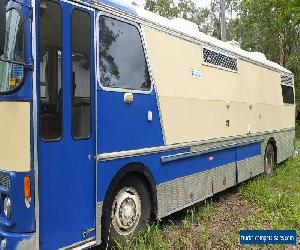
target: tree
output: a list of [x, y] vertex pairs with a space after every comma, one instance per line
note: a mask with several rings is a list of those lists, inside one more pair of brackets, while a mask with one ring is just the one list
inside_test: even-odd
[[173, 1], [174, 0], [146, 0], [145, 7], [145, 9], [158, 14], [160, 15], [168, 18], [172, 18], [177, 16], [177, 8]]
[[113, 81], [112, 76], [116, 79], [120, 79], [120, 75], [118, 67], [114, 59], [108, 52], [113, 43], [115, 43], [120, 35], [121, 30], [115, 30], [115, 33], [109, 26], [113, 26], [115, 25], [103, 16], [101, 16], [99, 20], [99, 24], [101, 32], [102, 35], [100, 36], [99, 47], [100, 63], [99, 61], [101, 76], [101, 80], [103, 85], [105, 86], [108, 84], [114, 84], [115, 81]]
[[[238, 13], [240, 12], [238, 12], [240, 5], [240, 0], [225, 0], [226, 20], [227, 41], [233, 40], [237, 40], [236, 28], [238, 23], [238, 17], [239, 19]], [[221, 39], [221, 32], [220, 11], [221, 13], [220, 6], [220, 0], [212, 0], [210, 10], [210, 25], [211, 31], [209, 34], [219, 39]]]
[[299, 25], [300, 2], [297, 0], [266, 0], [262, 1], [258, 0], [243, 0], [241, 4], [240, 15], [240, 34], [242, 42], [242, 47], [246, 49], [260, 51], [266, 54], [268, 58], [279, 63], [280, 65], [284, 66], [287, 58], [292, 53], [292, 48], [295, 44], [297, 37], [297, 25]]

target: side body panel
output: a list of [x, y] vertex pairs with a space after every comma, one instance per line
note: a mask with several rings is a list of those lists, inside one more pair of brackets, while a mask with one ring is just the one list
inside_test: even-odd
[[[98, 152], [105, 153], [131, 150], [136, 149], [161, 146], [163, 145], [163, 140], [157, 103], [155, 89], [149, 94], [133, 93], [134, 99], [133, 104], [127, 104], [124, 100], [124, 93], [103, 90], [98, 87], [98, 96], [97, 111], [99, 125], [98, 126]], [[148, 112], [152, 112], [153, 121], [148, 121]]]
[[[152, 62], [153, 72], [157, 85], [158, 96], [167, 145], [216, 138], [241, 135], [295, 127], [295, 105], [285, 105], [283, 102], [280, 83], [282, 74], [238, 58], [238, 72], [233, 72], [202, 64], [202, 46], [145, 26], [145, 37], [148, 45], [150, 58]], [[191, 69], [197, 69], [202, 73], [200, 78], [191, 77]], [[161, 44], [168, 44], [168, 46], [161, 46]], [[226, 121], [230, 123], [226, 127]]]

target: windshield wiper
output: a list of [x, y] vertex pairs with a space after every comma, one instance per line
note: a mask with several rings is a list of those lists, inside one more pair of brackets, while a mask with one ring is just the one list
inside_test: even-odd
[[13, 60], [5, 59], [1, 57], [0, 56], [0, 61], [1, 61], [14, 64], [21, 65], [26, 67], [28, 65], [26, 63], [14, 61]]
[[20, 65], [24, 66], [24, 68], [29, 70], [33, 70], [33, 63], [27, 64], [23, 62], [19, 62], [7, 59], [1, 58], [0, 56], [0, 61], [2, 61], [8, 63]]

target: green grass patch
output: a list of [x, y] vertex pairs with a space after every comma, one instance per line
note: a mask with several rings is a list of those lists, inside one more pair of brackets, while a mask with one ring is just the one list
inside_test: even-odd
[[291, 159], [280, 165], [276, 169], [273, 176], [271, 178], [261, 177], [242, 185], [239, 189], [239, 191], [243, 197], [260, 208], [261, 212], [256, 215], [259, 221], [266, 219], [270, 222], [270, 226], [274, 229], [300, 229], [300, 162], [299, 157], [295, 159]]
[[[159, 223], [149, 225], [147, 231], [137, 236], [127, 240], [126, 242], [116, 242], [116, 248], [119, 249], [130, 250], [134, 249], [151, 250], [182, 249], [194, 249], [195, 244], [200, 249], [205, 247], [209, 238], [208, 233], [209, 219], [213, 209], [212, 202], [205, 201], [184, 211], [186, 212], [186, 214], [181, 221], [179, 225], [176, 225], [170, 220], [163, 225]], [[191, 235], [191, 229], [195, 227], [200, 220], [202, 224], [204, 224], [203, 228], [199, 229], [198, 235]]]
[[129, 239], [125, 242], [116, 242], [116, 248], [119, 249], [130, 250], [137, 249], [146, 250], [155, 249], [159, 250], [168, 249], [168, 243], [163, 239], [162, 235], [162, 231], [157, 224], [153, 225], [149, 225], [146, 232], [130, 239]]
[[299, 139], [300, 139], [300, 121], [296, 120], [296, 125], [295, 123], [296, 129], [296, 138]]

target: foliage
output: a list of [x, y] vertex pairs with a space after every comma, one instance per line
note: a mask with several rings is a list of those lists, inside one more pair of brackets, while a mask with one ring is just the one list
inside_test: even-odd
[[292, 54], [296, 50], [298, 50], [297, 45], [299, 37], [300, 11], [300, 2], [297, 0], [267, 0], [263, 1], [257, 0], [242, 0], [240, 10], [240, 38], [242, 43], [242, 47], [249, 50], [259, 51], [265, 53], [270, 60], [280, 63], [281, 65], [285, 65], [288, 56]]
[[198, 7], [195, 0], [180, 0], [176, 1], [170, 0], [146, 0], [145, 5], [145, 9], [156, 13], [162, 16], [169, 18], [173, 18], [180, 17], [194, 22], [200, 25], [205, 21], [209, 14], [209, 10], [207, 9], [202, 9]]
[[241, 186], [240, 191], [243, 197], [255, 204], [257, 204], [261, 210], [267, 212], [267, 215], [271, 221], [272, 228], [277, 229], [283, 229], [290, 228], [299, 230], [300, 226], [300, 185], [299, 187], [300, 177], [299, 158], [295, 158], [282, 164], [276, 169], [274, 177], [271, 178], [261, 177]]
[[157, 13], [162, 16], [170, 18], [175, 17], [177, 14], [177, 10], [176, 6], [173, 1], [174, 0], [156, 0], [158, 1], [152, 0], [147, 0], [145, 4], [145, 9], [149, 10], [149, 11]]

